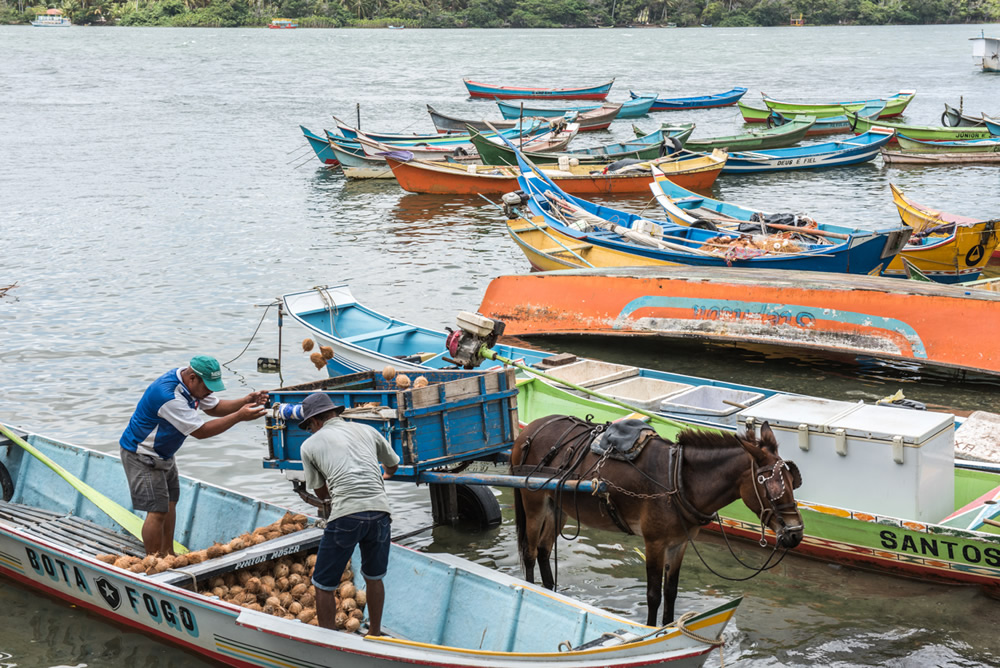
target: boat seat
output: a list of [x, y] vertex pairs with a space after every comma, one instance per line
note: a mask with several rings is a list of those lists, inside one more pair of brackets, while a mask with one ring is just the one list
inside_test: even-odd
[[704, 202], [704, 198], [698, 197], [690, 196], [673, 200], [674, 204], [681, 208], [688, 209], [700, 208]]
[[358, 343], [383, 338], [390, 336], [409, 333], [416, 330], [416, 326], [407, 325], [405, 326], [398, 326], [373, 332], [365, 333], [343, 338], [344, 341], [350, 343]]

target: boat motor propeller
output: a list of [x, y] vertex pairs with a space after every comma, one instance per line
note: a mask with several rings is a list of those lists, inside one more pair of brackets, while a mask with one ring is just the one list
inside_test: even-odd
[[490, 318], [478, 314], [463, 311], [458, 314], [457, 321], [458, 329], [445, 328], [449, 332], [446, 342], [446, 347], [452, 358], [443, 358], [448, 362], [467, 369], [472, 369], [477, 367], [486, 359], [481, 352], [484, 348], [488, 349], [492, 347], [503, 333], [505, 326], [503, 321]]

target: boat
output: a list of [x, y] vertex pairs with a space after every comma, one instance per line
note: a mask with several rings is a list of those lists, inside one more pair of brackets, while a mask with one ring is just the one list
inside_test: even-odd
[[1000, 137], [994, 137], [983, 139], [970, 139], [946, 141], [933, 141], [917, 139], [904, 135], [897, 135], [898, 151], [917, 153], [943, 154], [948, 153], [987, 154], [1000, 152]]
[[[703, 190], [710, 188], [725, 165], [727, 157], [724, 152], [717, 151], [712, 154], [696, 154], [682, 151], [662, 158], [625, 165], [616, 169], [609, 168], [595, 169], [594, 165], [570, 165], [568, 158], [563, 165], [549, 165], [543, 168], [560, 188], [575, 195], [645, 194], [652, 179], [651, 166], [655, 166], [685, 187]], [[409, 157], [405, 151], [397, 151], [384, 156], [401, 187], [410, 192], [455, 195], [498, 195], [517, 190], [519, 167], [500, 165], [465, 165], [436, 161], [426, 161]]]
[[[468, 129], [459, 134], [423, 133], [417, 134], [374, 132], [360, 130], [334, 117], [338, 132], [345, 138], [356, 140], [361, 134], [371, 140], [387, 144], [435, 146], [455, 146], [462, 145], [467, 149], [471, 143]], [[571, 124], [563, 118], [553, 121], [546, 119], [527, 119], [523, 124], [515, 123], [511, 128], [499, 129], [500, 133], [509, 138], [527, 140], [539, 135], [556, 131]], [[490, 138], [495, 135], [495, 131], [487, 130], [483, 134]]]
[[467, 79], [462, 79], [471, 98], [530, 99], [534, 98], [547, 99], [589, 99], [602, 100], [606, 98], [614, 82], [614, 79], [602, 84], [591, 86], [556, 88], [495, 86]]
[[936, 141], [949, 141], [969, 139], [982, 139], [991, 137], [988, 127], [965, 127], [923, 126], [911, 125], [879, 119], [875, 120], [863, 118], [852, 112], [848, 111], [846, 115], [851, 124], [854, 134], [861, 134], [869, 131], [872, 127], [879, 126], [894, 129], [898, 135], [904, 135], [913, 139]]
[[945, 141], [931, 141], [915, 139], [897, 133], [896, 140], [898, 145], [894, 151], [883, 147], [881, 153], [885, 164], [947, 165], [952, 164], [979, 164], [1000, 163], [1000, 136], [987, 139], [976, 139]]
[[856, 164], [872, 160], [878, 155], [881, 148], [890, 142], [894, 134], [893, 130], [876, 127], [869, 132], [845, 141], [833, 141], [787, 148], [763, 150], [751, 152], [738, 151], [730, 153], [722, 173], [733, 174], [781, 171], [834, 167]]
[[[519, 181], [521, 192], [518, 203], [504, 199], [508, 219], [519, 218], [545, 225], [575, 239], [577, 245], [592, 244], [634, 255], [692, 267], [712, 267], [726, 270], [737, 267], [755, 267], [777, 269], [799, 269], [820, 272], [867, 273], [880, 271], [910, 236], [911, 230], [902, 226], [872, 230], [858, 230], [841, 226], [823, 225], [809, 229], [768, 223], [768, 234], [753, 234], [764, 227], [764, 223], [750, 223], [750, 233], [730, 233], [707, 223], [707, 215], [697, 222], [689, 212], [702, 207], [713, 214], [712, 221], [718, 221], [731, 210], [735, 215], [752, 217], [749, 211], [701, 197], [674, 185], [654, 167], [654, 181], [650, 188], [672, 218], [691, 220], [688, 225], [675, 221], [652, 220], [566, 194], [543, 175], [522, 161]], [[681, 206], [689, 207], [686, 213], [663, 193], [685, 193]]]
[[268, 26], [269, 29], [297, 29], [298, 24], [296, 19], [274, 18]]
[[[508, 129], [516, 126], [522, 120], [485, 120], [463, 119], [443, 114], [435, 110], [430, 104], [426, 106], [438, 133], [468, 133], [468, 127], [472, 127], [478, 130], [488, 130], [490, 125], [499, 130]], [[590, 111], [565, 115], [567, 122], [577, 123], [581, 132], [595, 131], [607, 129], [617, 115], [619, 105], [607, 103]]]
[[1000, 121], [989, 116], [984, 113], [982, 117], [985, 125], [989, 131], [991, 136], [996, 137], [1000, 137]]
[[995, 376], [1000, 374], [1000, 359], [991, 336], [957, 336], [964, 322], [979, 332], [1000, 331], [1000, 292], [963, 286], [874, 276], [758, 269], [670, 266], [574, 270], [499, 277], [490, 283], [479, 309], [480, 314], [505, 321], [505, 336], [597, 335], [606, 336], [651, 336], [766, 346], [826, 354], [878, 359]]
[[[534, 116], [547, 118], [563, 116], [568, 113], [574, 113], [578, 114], [603, 108], [602, 105], [560, 107], [527, 107], [520, 103], [513, 103], [498, 99], [497, 104], [502, 116], [506, 119], [513, 119]], [[619, 109], [615, 115], [614, 119], [638, 118], [647, 115], [656, 98], [652, 96], [632, 99], [623, 103], [612, 103], [620, 105]]]
[[45, 14], [37, 15], [35, 20], [31, 21], [31, 25], [37, 27], [69, 27], [73, 25], [70, 19], [62, 15], [62, 11], [59, 9], [49, 8]]
[[777, 111], [787, 116], [798, 115], [810, 115], [819, 118], [842, 115], [847, 111], [857, 111], [873, 103], [885, 102], [885, 107], [878, 118], [891, 118], [901, 115], [915, 96], [915, 91], [909, 90], [903, 90], [891, 96], [866, 100], [825, 103], [801, 103], [781, 101], [762, 94], [764, 105], [773, 111]]
[[330, 138], [329, 143], [329, 148], [336, 157], [340, 167], [345, 176], [352, 179], [394, 179], [393, 173], [382, 157], [370, 157], [364, 154], [358, 155], [352, 145], [345, 146]]
[[1000, 164], [1000, 154], [994, 153], [919, 153], [907, 151], [890, 150], [884, 147], [881, 150], [881, 157], [886, 165], [922, 165], [926, 166], [935, 165], [976, 164]]
[[[358, 301], [346, 284], [286, 294], [281, 298], [285, 313], [319, 342], [332, 348], [335, 355], [325, 363], [330, 377], [394, 367], [399, 373], [422, 374], [430, 370], [451, 368], [447, 346], [448, 332], [421, 327], [376, 311]], [[735, 429], [740, 426], [735, 417], [741, 406], [749, 406], [778, 393], [774, 390], [580, 357], [574, 355], [513, 346], [501, 342], [492, 347], [499, 355], [519, 361], [574, 384], [590, 388], [630, 404], [664, 415], [718, 428]], [[501, 363], [485, 360], [484, 368], [493, 369]]]
[[[558, 164], [562, 158], [584, 165], [602, 165], [624, 159], [648, 160], [657, 158], [681, 149], [694, 128], [694, 124], [664, 124], [657, 131], [637, 137], [634, 142], [614, 143], [593, 147], [559, 151], [545, 151], [535, 150], [529, 146], [522, 147], [536, 164]], [[472, 140], [483, 163], [489, 165], [517, 165], [517, 160], [514, 148], [491, 141], [474, 133]], [[665, 145], [667, 141], [671, 142], [669, 150]]]
[[400, 30], [405, 28], [406, 27], [402, 25], [398, 26], [392, 25], [387, 25], [388, 29], [400, 29]]
[[982, 116], [978, 117], [970, 116], [964, 113], [962, 108], [962, 104], [960, 101], [960, 108], [955, 108], [944, 102], [945, 109], [941, 117], [941, 125], [949, 127], [978, 127], [986, 124]]
[[[766, 420], [779, 442], [779, 452], [796, 464], [803, 481], [795, 493], [804, 528], [804, 536], [795, 553], [833, 564], [934, 583], [976, 586], [992, 597], [1000, 596], [1000, 504], [1000, 473], [966, 469], [955, 465], [954, 436], [950, 415], [822, 399], [776, 395], [739, 412], [741, 419], [754, 430]], [[591, 415], [608, 422], [635, 417], [625, 409], [595, 402], [532, 379], [520, 384], [518, 402], [520, 420], [528, 421], [553, 414]], [[761, 537], [759, 519], [740, 501], [719, 510], [719, 519], [705, 527], [710, 531], [757, 542]], [[677, 423], [654, 417], [644, 420], [662, 436], [669, 438], [676, 434]]]
[[916, 203], [906, 197], [895, 185], [890, 183], [893, 199], [903, 223], [915, 230], [906, 245], [883, 272], [885, 276], [906, 277], [908, 272], [902, 260], [906, 260], [928, 278], [941, 283], [964, 283], [977, 279], [996, 250], [1000, 237], [1000, 220], [981, 220], [938, 211]]
[[[782, 114], [766, 108], [760, 109], [739, 102], [738, 106], [745, 123], [766, 123], [770, 126], [786, 123], [788, 118]], [[806, 132], [806, 136], [814, 136], [852, 132], [850, 123], [846, 116], [842, 115], [821, 118], [817, 118], [815, 124]], [[885, 102], [880, 100], [869, 104], [858, 111], [859, 115], [865, 118], [877, 118], [885, 107]]]
[[[708, 95], [672, 98], [656, 98], [649, 111], [653, 112], [664, 111], [682, 111], [694, 109], [713, 108], [734, 105], [749, 89], [742, 87], [736, 87], [723, 93]], [[634, 99], [648, 96], [629, 91], [630, 97]]]
[[[364, 133], [358, 133], [357, 140], [368, 157], [379, 158], [383, 153], [401, 150], [408, 151], [418, 158], [429, 160], [444, 160], [450, 157], [478, 157], [485, 163], [489, 164], [481, 151], [485, 148], [489, 154], [491, 146], [499, 146], [494, 142], [499, 141], [495, 135], [485, 136], [475, 131], [468, 137], [473, 141], [439, 145], [419, 143], [386, 143], [372, 140]], [[525, 150], [543, 152], [562, 152], [579, 131], [575, 123], [564, 126], [555, 128], [549, 132], [533, 135], [522, 143]]]
[[815, 117], [809, 116], [794, 116], [787, 123], [763, 129], [752, 129], [738, 135], [723, 136], [700, 139], [696, 138], [687, 140], [684, 147], [690, 150], [704, 152], [719, 148], [727, 151], [754, 150], [780, 148], [791, 146], [801, 141], [809, 130], [815, 123]]
[[299, 127], [308, 143], [313, 150], [319, 160], [325, 165], [333, 167], [339, 165], [339, 161], [330, 146], [327, 138], [313, 133], [304, 126], [300, 125]]
[[[571, 666], [634, 666], [674, 662], [680, 666], [700, 666], [737, 608], [738, 598], [663, 628], [649, 627], [452, 555], [424, 553], [392, 544], [386, 581], [387, 596], [381, 625], [387, 634], [378, 637], [321, 628], [308, 621], [280, 617], [230, 602], [226, 585], [258, 564], [301, 563], [316, 550], [323, 530], [312, 525], [242, 549], [230, 547], [231, 552], [195, 564], [137, 573], [106, 562], [108, 555], [141, 565], [142, 546], [87, 500], [77, 494], [46, 465], [13, 444], [0, 453], [0, 461], [14, 486], [0, 503], [0, 575], [12, 581], [221, 664], [233, 666], [313, 666], [318, 667], [432, 665], [444, 667], [483, 665], [505, 668], [541, 662]], [[292, 516], [285, 508], [182, 475], [177, 538], [198, 552], [219, 541]], [[20, 429], [11, 434], [54, 463], [127, 506], [129, 493], [118, 458]], [[356, 587], [365, 587], [360, 567], [353, 575]], [[207, 588], [214, 577], [224, 582], [212, 592]], [[497, 610], [508, 611], [499, 620]]]
[[990, 72], [1000, 71], [1000, 39], [991, 37], [986, 38], [981, 30], [981, 36], [976, 38], [969, 38], [973, 43], [973, 58], [983, 71]]

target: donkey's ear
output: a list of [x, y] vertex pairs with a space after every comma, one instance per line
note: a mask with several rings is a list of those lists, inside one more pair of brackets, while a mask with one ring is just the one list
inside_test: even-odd
[[760, 447], [775, 455], [777, 454], [778, 446], [775, 436], [767, 421], [766, 421], [761, 424], [760, 431], [760, 437], [757, 442]]
[[737, 439], [741, 445], [751, 456], [756, 462], [763, 462], [767, 455], [756, 444], [756, 439], [753, 430], [748, 428], [745, 434]]
[[801, 474], [795, 463], [791, 461], [785, 461], [792, 478], [793, 489], [797, 489], [801, 486], [802, 482]]

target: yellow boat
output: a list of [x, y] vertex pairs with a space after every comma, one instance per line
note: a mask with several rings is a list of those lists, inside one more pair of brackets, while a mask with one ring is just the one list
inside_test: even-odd
[[508, 234], [524, 253], [534, 269], [542, 271], [583, 268], [635, 266], [680, 266], [676, 263], [645, 257], [595, 245], [556, 230], [547, 224], [542, 216], [534, 216], [530, 220], [522, 217], [507, 220]]
[[903, 223], [915, 229], [909, 241], [883, 272], [885, 276], [904, 277], [908, 275], [902, 259], [905, 258], [922, 273], [934, 281], [944, 283], [955, 283], [977, 279], [1000, 241], [1000, 230], [996, 229], [1000, 220], [980, 220], [939, 211], [914, 203], [903, 195], [898, 188], [890, 184], [894, 200]]

